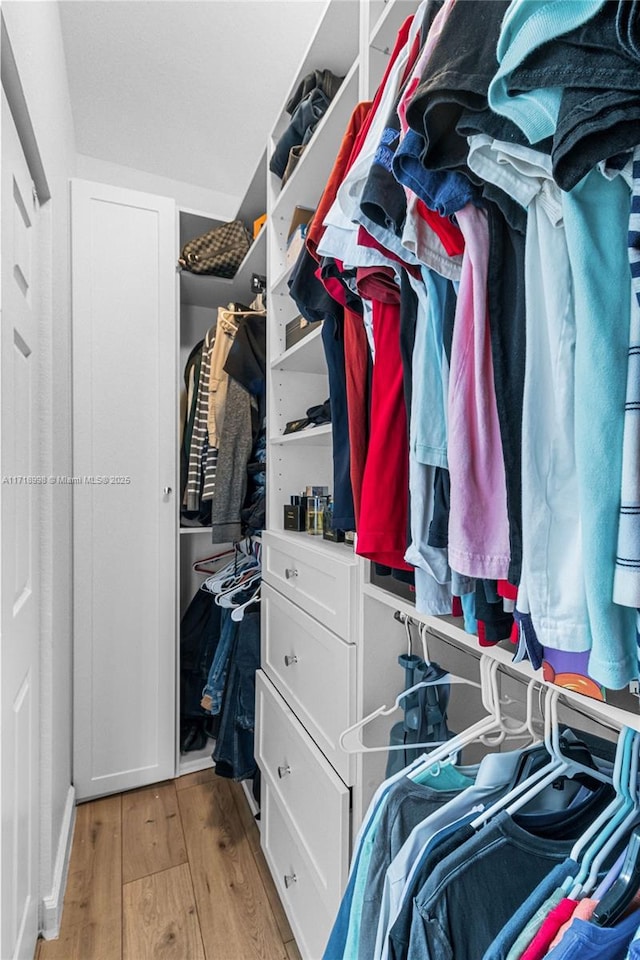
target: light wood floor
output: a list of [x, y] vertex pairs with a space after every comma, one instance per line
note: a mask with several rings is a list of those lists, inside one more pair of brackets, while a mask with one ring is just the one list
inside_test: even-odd
[[59, 940], [40, 941], [35, 960], [301, 960], [296, 945], [260, 847], [258, 830], [241, 787], [207, 770], [146, 788], [84, 804], [78, 810]]

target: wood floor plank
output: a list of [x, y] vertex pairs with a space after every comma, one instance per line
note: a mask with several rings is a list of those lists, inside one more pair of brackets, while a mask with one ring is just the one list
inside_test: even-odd
[[121, 848], [121, 797], [115, 796], [80, 805], [77, 813], [62, 920], [60, 938], [56, 940], [43, 941], [40, 948], [39, 960], [121, 960], [122, 948], [122, 871]]
[[214, 780], [216, 776], [213, 767], [210, 767], [205, 769], [181, 776], [175, 780], [175, 786], [178, 791], [202, 784]]
[[302, 960], [302, 958], [296, 943], [294, 939], [293, 939], [285, 943], [285, 948], [287, 952], [288, 960]]
[[120, 921], [113, 925], [95, 922], [65, 926], [61, 931], [59, 939], [43, 941], [37, 960], [116, 960], [120, 960], [122, 954], [121, 931]]
[[178, 793], [178, 797], [205, 951], [207, 960], [287, 960], [287, 954], [256, 865], [250, 842], [240, 821], [231, 786], [224, 780], [218, 779]]
[[257, 868], [260, 874], [281, 938], [285, 944], [289, 941], [295, 939], [292, 931], [260, 844], [260, 832], [243, 790], [239, 783], [230, 784], [240, 819], [243, 825], [253, 853]]
[[170, 782], [129, 792], [122, 796], [122, 829], [123, 849], [122, 872], [124, 884], [151, 874], [185, 863], [187, 856], [174, 783]]
[[204, 960], [204, 952], [189, 867], [186, 863], [126, 884], [123, 889], [123, 960]]

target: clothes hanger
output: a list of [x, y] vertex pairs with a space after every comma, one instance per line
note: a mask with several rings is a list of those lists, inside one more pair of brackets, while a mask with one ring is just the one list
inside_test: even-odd
[[631, 834], [630, 841], [619, 877], [597, 906], [590, 921], [600, 927], [610, 927], [615, 925], [623, 916], [627, 909], [631, 904], [640, 888], [640, 827], [636, 827]]
[[[506, 716], [502, 718], [503, 728], [494, 740], [490, 740], [488, 735], [481, 737], [482, 741], [486, 746], [499, 745], [509, 735], [514, 737], [519, 734], [527, 734], [531, 737], [532, 743], [539, 742], [540, 739], [533, 727], [533, 696], [535, 688], [535, 680], [530, 680], [527, 685], [527, 710], [524, 723], [520, 725]], [[487, 675], [487, 682], [491, 684], [491, 697], [485, 700], [483, 687], [483, 704], [489, 713], [495, 712], [494, 704], [508, 704], [513, 702], [509, 697], [501, 698], [497, 683], [498, 669], [491, 666], [495, 661], [480, 658], [481, 676], [484, 663], [489, 669]], [[429, 633], [428, 625], [420, 621], [419, 628], [419, 634], [421, 642], [424, 662], [429, 666], [431, 662], [428, 649], [427, 640]]]
[[620, 775], [616, 778], [614, 764], [614, 785], [617, 795], [605, 812], [609, 814], [606, 820], [602, 817], [598, 817], [599, 829], [595, 833], [591, 831], [592, 841], [582, 856], [580, 870], [574, 881], [570, 895], [572, 899], [577, 899], [593, 891], [597, 885], [599, 871], [609, 855], [636, 824], [640, 810], [637, 785], [640, 740], [640, 735], [625, 727], [622, 748], [622, 759]]
[[228, 589], [215, 594], [215, 601], [218, 606], [229, 608], [241, 605], [233, 603], [235, 596], [239, 593], [244, 593], [255, 584], [260, 585], [262, 577], [260, 571], [252, 573], [248, 570], [242, 578]]
[[253, 314], [266, 314], [266, 305], [264, 301], [264, 291], [259, 291], [256, 296], [250, 307]]
[[631, 775], [628, 784], [629, 802], [627, 806], [628, 811], [626, 817], [619, 824], [608, 840], [593, 860], [588, 878], [584, 885], [582, 894], [590, 894], [597, 887], [600, 871], [610, 855], [625, 839], [638, 823], [640, 812], [640, 799], [638, 795], [637, 782], [640, 758], [639, 754], [640, 740], [640, 734], [636, 733], [633, 740], [631, 759]]
[[232, 589], [247, 574], [260, 568], [259, 562], [254, 556], [236, 553], [233, 561], [204, 581], [200, 588], [208, 592], [216, 594]]
[[437, 745], [433, 743], [389, 744], [371, 747], [364, 744], [361, 737], [361, 731], [375, 719], [392, 715], [396, 710], [400, 709], [402, 700], [419, 689], [434, 686], [448, 684], [458, 684], [472, 686], [480, 690], [482, 685], [447, 673], [440, 677], [430, 681], [422, 681], [401, 692], [396, 698], [395, 703], [389, 708], [383, 705], [342, 732], [339, 738], [340, 746], [348, 753], [362, 753], [385, 752], [392, 750], [420, 749]]
[[557, 689], [548, 687], [545, 697], [544, 722], [544, 744], [549, 756], [549, 762], [526, 779], [516, 785], [500, 799], [496, 801], [479, 814], [470, 824], [473, 829], [478, 830], [496, 814], [507, 807], [511, 801], [524, 794], [530, 793], [533, 786], [551, 776], [550, 783], [554, 779], [563, 764], [553, 752], [552, 735], [552, 718], [559, 694]]
[[[481, 655], [480, 666], [483, 705], [488, 712], [488, 716], [479, 721], [457, 735], [446, 743], [425, 755], [422, 765], [411, 771], [410, 777], [418, 776], [423, 769], [436, 770], [441, 766], [456, 762], [457, 757], [464, 748], [474, 742], [485, 742], [487, 733], [497, 729], [502, 729], [505, 722], [511, 718], [502, 717], [501, 702], [498, 693], [497, 675], [499, 670], [499, 663], [485, 655]], [[521, 733], [508, 730], [507, 737], [520, 738]], [[527, 718], [528, 727], [532, 729], [533, 720], [532, 716]], [[531, 678], [530, 683], [532, 691], [535, 684], [535, 680]], [[532, 695], [528, 700], [532, 705]]]
[[199, 560], [193, 563], [192, 568], [194, 572], [209, 573], [214, 573], [218, 571], [211, 571], [203, 568], [203, 565], [217, 561], [226, 557], [235, 555], [235, 548], [232, 548]]
[[220, 307], [228, 317], [241, 317], [254, 316], [257, 311], [252, 308], [252, 306], [238, 308], [234, 302], [230, 302], [226, 307]]
[[427, 763], [434, 763], [460, 751], [462, 747], [481, 738], [485, 734], [503, 729], [499, 700], [496, 696], [497, 686], [495, 679], [499, 664], [482, 654], [480, 661], [481, 684], [448, 673], [434, 681], [424, 681], [411, 687], [399, 694], [393, 706], [388, 708], [384, 705], [343, 731], [339, 738], [340, 746], [348, 753], [365, 753], [384, 752], [395, 749], [407, 749], [407, 745], [366, 746], [362, 741], [361, 731], [376, 718], [390, 715], [400, 707], [401, 700], [419, 688], [445, 683], [471, 686], [482, 691], [483, 706], [490, 712], [487, 716], [439, 747], [432, 742], [410, 745], [411, 749], [429, 748], [429, 753], [425, 759]]
[[248, 607], [261, 601], [260, 592], [260, 586], [255, 594], [251, 598], [241, 605], [232, 609], [231, 619], [238, 623], [243, 620], [245, 611]]
[[[570, 855], [572, 860], [582, 864], [584, 852], [616, 813], [622, 801], [622, 774], [625, 755], [629, 748], [632, 737], [632, 732], [628, 727], [623, 727], [620, 732], [615, 754], [613, 776], [613, 784], [616, 795], [614, 799], [594, 821], [575, 843]], [[577, 876], [566, 879], [563, 886], [568, 895], [574, 890], [580, 874], [580, 870]]]
[[[527, 781], [523, 782], [525, 788], [518, 797], [507, 803], [507, 812], [512, 816], [561, 776], [570, 778], [574, 777], [579, 773], [587, 774], [594, 779], [611, 784], [612, 778], [596, 768], [590, 768], [563, 754], [561, 749], [557, 711], [559, 692], [552, 691], [549, 699], [550, 713], [550, 731], [549, 744], [554, 766], [539, 780], [534, 773], [535, 782], [527, 789]], [[538, 773], [543, 773], [545, 768]]]

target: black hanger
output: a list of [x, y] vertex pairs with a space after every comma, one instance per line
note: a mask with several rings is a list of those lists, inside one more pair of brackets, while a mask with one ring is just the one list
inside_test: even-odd
[[620, 920], [640, 889], [640, 827], [636, 827], [631, 835], [626, 855], [620, 874], [609, 891], [605, 895], [599, 903], [594, 912], [591, 919], [593, 923], [600, 927], [612, 927]]
[[[548, 763], [549, 756], [544, 745], [540, 744], [523, 751], [515, 769], [508, 790], [514, 789], [517, 785], [525, 780]], [[584, 742], [573, 737], [569, 738], [562, 733], [560, 742], [563, 754], [586, 767], [595, 768], [595, 763], [591, 754]], [[590, 778], [586, 774], [581, 773], [572, 778], [592, 790], [597, 789], [600, 785], [600, 781]]]

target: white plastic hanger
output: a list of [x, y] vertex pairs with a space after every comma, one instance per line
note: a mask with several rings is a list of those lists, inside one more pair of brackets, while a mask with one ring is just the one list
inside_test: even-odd
[[419, 689], [429, 687], [448, 684], [453, 685], [457, 684], [471, 686], [478, 689], [482, 689], [481, 684], [450, 674], [445, 674], [441, 677], [430, 681], [422, 681], [401, 692], [396, 698], [395, 703], [389, 708], [383, 705], [342, 732], [339, 738], [340, 745], [345, 752], [358, 754], [363, 753], [386, 752], [392, 750], [399, 750], [431, 748], [438, 745], [438, 742], [413, 743], [378, 746], [367, 746], [362, 742], [361, 731], [376, 718], [389, 716], [400, 708], [402, 700]]
[[[524, 729], [519, 726], [513, 729], [505, 728], [504, 721], [501, 715], [497, 683], [498, 662], [482, 654], [480, 660], [481, 684], [451, 674], [447, 674], [433, 681], [422, 681], [399, 694], [393, 706], [389, 708], [384, 705], [344, 730], [339, 737], [340, 746], [348, 753], [356, 754], [382, 752], [397, 749], [430, 749], [426, 762], [431, 763], [444, 759], [460, 751], [463, 747], [496, 731], [501, 734], [500, 743], [507, 736], [520, 737]], [[420, 688], [446, 683], [470, 686], [481, 690], [483, 704], [489, 715], [456, 736], [440, 745], [433, 743], [368, 746], [363, 743], [361, 733], [364, 728], [376, 718], [390, 715], [400, 707], [402, 699]], [[529, 726], [526, 722], [524, 726], [528, 735]]]
[[[484, 743], [488, 742], [487, 734], [504, 728], [506, 718], [501, 715], [501, 702], [498, 696], [497, 676], [499, 668], [498, 662], [483, 654], [480, 659], [480, 668], [483, 704], [489, 715], [471, 726], [439, 747], [425, 755], [422, 765], [412, 770], [411, 776], [426, 768], [435, 770], [439, 765], [453, 763], [460, 751], [472, 743], [479, 741]], [[508, 730], [506, 736], [520, 739], [521, 733]], [[527, 718], [527, 729], [533, 729], [532, 716]], [[530, 685], [532, 690], [536, 681], [531, 680]], [[527, 701], [532, 704], [532, 696]]]
[[227, 589], [221, 592], [216, 593], [215, 598], [215, 603], [221, 607], [238, 609], [242, 604], [235, 603], [235, 598], [238, 593], [244, 593], [252, 587], [259, 587], [261, 582], [262, 575], [259, 569], [250, 576], [246, 571], [244, 576], [234, 583]]
[[260, 561], [252, 554], [247, 554], [240, 551], [235, 553], [234, 560], [203, 582], [201, 589], [217, 594], [230, 590], [237, 586], [246, 573], [251, 570], [260, 570]]
[[238, 622], [243, 620], [245, 611], [248, 607], [256, 603], [260, 603], [260, 586], [252, 597], [244, 603], [232, 609], [231, 619]]
[[549, 755], [549, 762], [521, 783], [517, 784], [509, 793], [495, 802], [484, 810], [471, 824], [472, 829], [477, 830], [487, 822], [496, 814], [509, 805], [509, 803], [522, 794], [530, 791], [531, 786], [544, 780], [548, 775], [553, 773], [552, 781], [563, 763], [553, 754], [552, 731], [553, 708], [559, 696], [559, 691], [549, 687], [545, 697], [544, 724], [544, 743]]
[[612, 778], [598, 769], [590, 768], [562, 755], [560, 743], [560, 731], [557, 713], [557, 705], [560, 694], [559, 690], [549, 688], [545, 705], [545, 744], [550, 756], [550, 762], [516, 787], [500, 800], [496, 802], [471, 823], [472, 829], [478, 829], [498, 812], [505, 808], [510, 815], [514, 814], [537, 796], [560, 776], [572, 777], [579, 773], [584, 773], [592, 778], [611, 784]]

